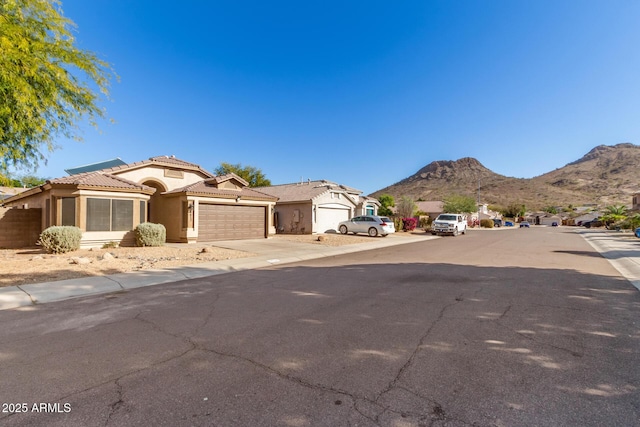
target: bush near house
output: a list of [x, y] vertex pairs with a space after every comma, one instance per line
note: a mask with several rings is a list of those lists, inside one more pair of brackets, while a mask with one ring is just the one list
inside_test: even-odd
[[71, 226], [53, 226], [44, 230], [40, 235], [38, 243], [49, 253], [59, 254], [79, 250], [80, 248], [80, 241], [82, 237], [82, 232], [79, 227]]
[[492, 228], [494, 227], [494, 223], [492, 219], [481, 219], [480, 224], [481, 227], [484, 228]]
[[166, 241], [166, 229], [163, 224], [147, 223], [141, 223], [135, 229], [136, 245], [141, 247], [150, 246], [162, 246]]

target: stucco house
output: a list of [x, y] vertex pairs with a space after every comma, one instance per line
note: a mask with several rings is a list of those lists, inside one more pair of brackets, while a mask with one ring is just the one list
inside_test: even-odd
[[27, 188], [12, 187], [0, 186], [0, 201], [9, 198], [27, 190]]
[[427, 214], [432, 221], [439, 215], [444, 212], [444, 201], [417, 201], [415, 203], [419, 212], [423, 212], [426, 216]]
[[167, 241], [189, 243], [218, 240], [253, 238], [263, 238], [275, 233], [272, 216], [277, 197], [249, 188], [247, 182], [235, 174], [215, 176], [198, 165], [178, 159], [173, 156], [158, 156], [143, 161], [79, 173], [46, 181], [43, 185], [33, 188], [4, 200], [4, 206], [26, 209], [41, 208], [41, 230], [53, 225], [70, 225], [79, 227], [83, 232], [81, 247], [99, 246], [107, 242], [116, 241], [122, 244], [132, 244], [134, 239], [133, 230], [139, 223], [148, 222], [163, 224], [167, 231]]
[[309, 181], [255, 188], [256, 190], [278, 198], [275, 207], [275, 224], [277, 233], [294, 234], [304, 234], [336, 232], [339, 222], [347, 220], [354, 216], [367, 214], [376, 215], [380, 204], [376, 199], [360, 195], [362, 191], [326, 180]]

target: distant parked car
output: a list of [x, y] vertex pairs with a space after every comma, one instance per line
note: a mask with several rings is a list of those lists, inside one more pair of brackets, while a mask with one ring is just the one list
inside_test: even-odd
[[504, 226], [509, 227], [513, 227], [514, 225], [515, 224], [511, 221], [505, 221], [504, 224]]
[[519, 227], [522, 228], [530, 228], [530, 223], [526, 221], [524, 221], [520, 223]]
[[365, 233], [372, 237], [379, 235], [385, 236], [395, 232], [395, 227], [393, 221], [387, 217], [383, 217], [370, 215], [364, 215], [355, 217], [347, 221], [340, 222], [338, 228], [341, 234], [354, 233], [354, 234], [361, 233]]
[[500, 227], [504, 224], [503, 223], [502, 219], [495, 218], [493, 219], [494, 227]]
[[600, 227], [604, 225], [604, 223], [600, 220], [596, 218], [596, 219], [589, 221], [585, 222], [584, 221], [582, 225], [587, 228], [598, 227]]
[[636, 237], [640, 238], [640, 227], [639, 227], [635, 229], [634, 233]]
[[556, 222], [552, 222], [551, 226], [553, 227], [557, 227], [558, 225], [558, 223]]

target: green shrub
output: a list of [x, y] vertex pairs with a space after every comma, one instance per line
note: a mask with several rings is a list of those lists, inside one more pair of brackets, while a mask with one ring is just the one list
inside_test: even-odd
[[150, 223], [146, 222], [138, 225], [135, 230], [136, 245], [141, 247], [148, 246], [162, 246], [166, 240], [166, 228], [161, 224]]
[[103, 244], [102, 249], [118, 248], [119, 247], [119, 243], [115, 241], [110, 241]]
[[82, 232], [79, 227], [71, 226], [53, 226], [44, 230], [40, 235], [38, 243], [49, 253], [59, 254], [74, 251], [80, 249], [80, 243], [82, 236]]
[[481, 227], [484, 228], [492, 228], [494, 227], [494, 223], [492, 219], [481, 219], [480, 224]]

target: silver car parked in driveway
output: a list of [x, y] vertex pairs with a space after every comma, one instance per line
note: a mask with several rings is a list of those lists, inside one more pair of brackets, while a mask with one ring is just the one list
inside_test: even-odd
[[338, 229], [342, 234], [353, 233], [355, 234], [360, 233], [366, 233], [372, 237], [379, 235], [385, 236], [396, 231], [393, 221], [387, 217], [383, 217], [370, 215], [362, 215], [339, 223]]

